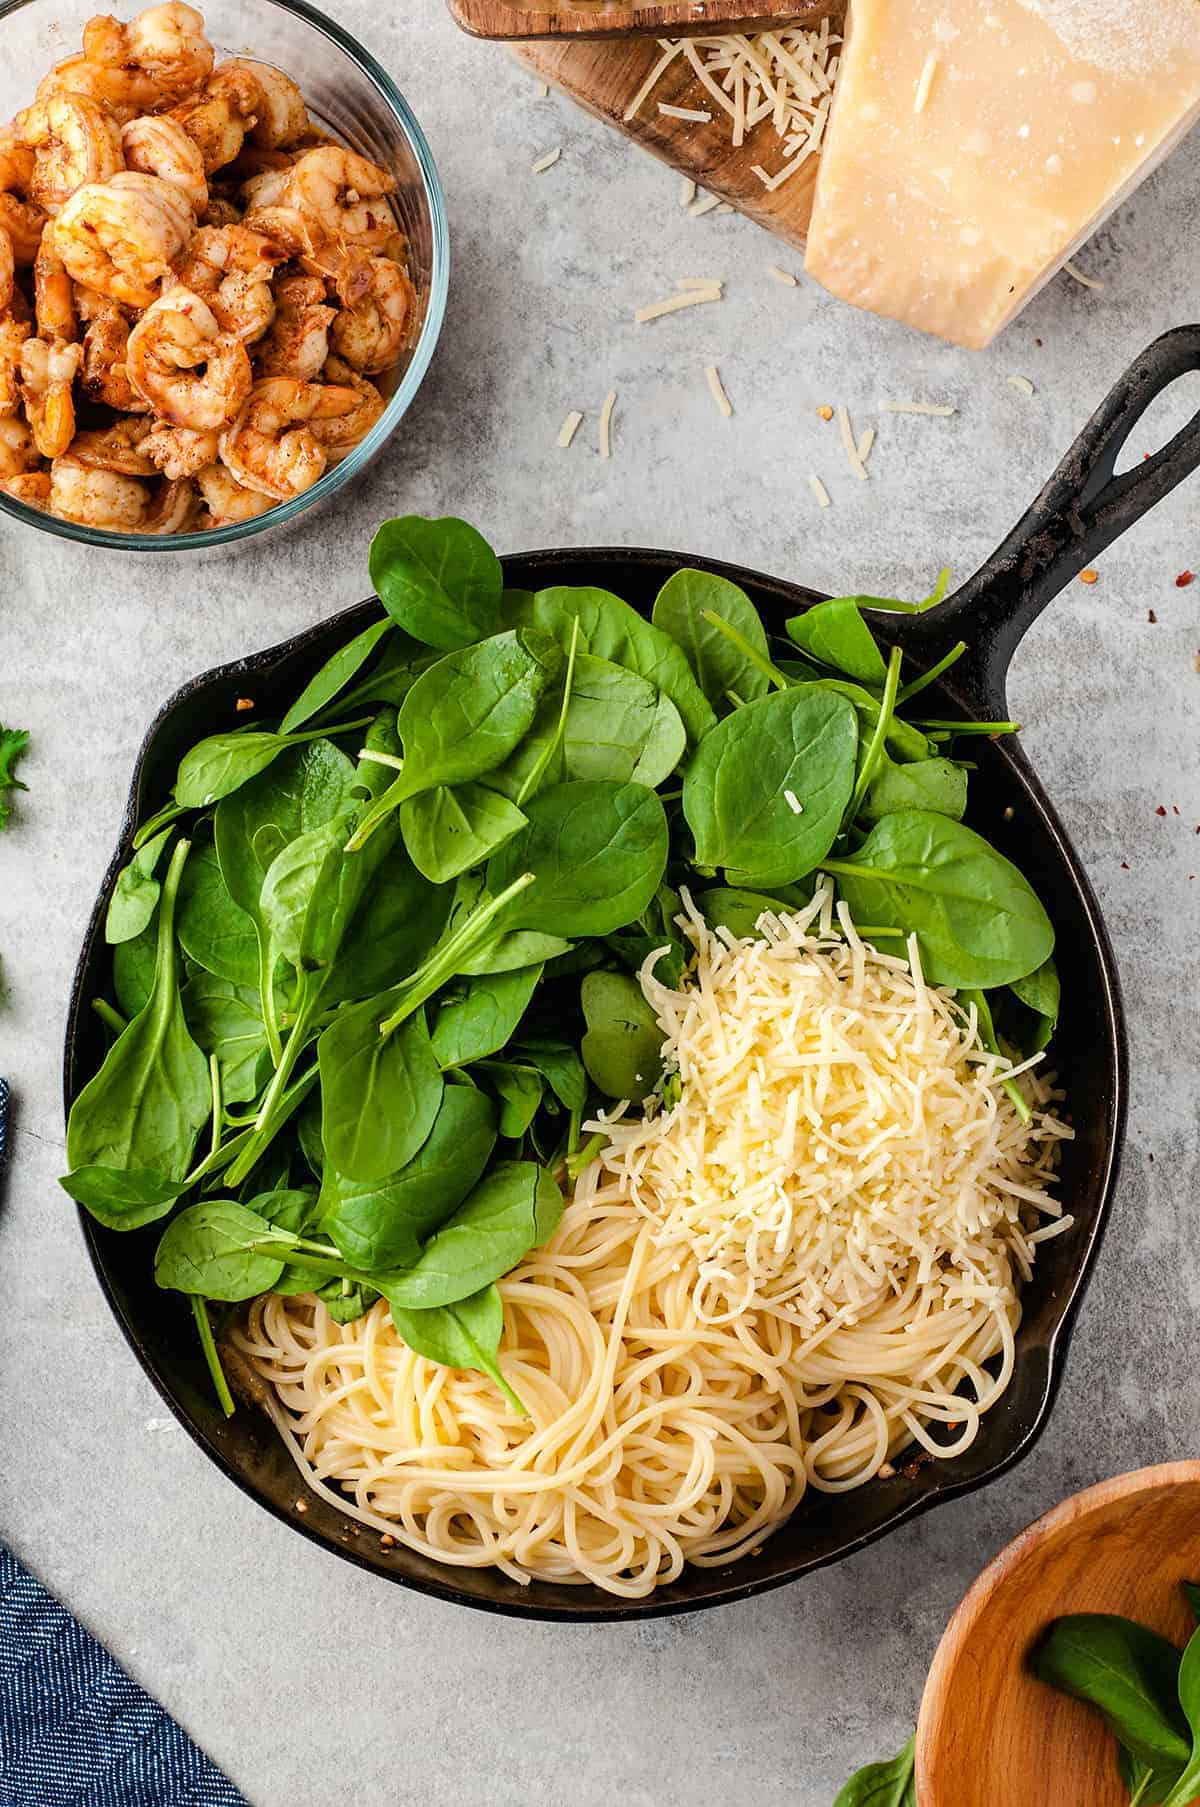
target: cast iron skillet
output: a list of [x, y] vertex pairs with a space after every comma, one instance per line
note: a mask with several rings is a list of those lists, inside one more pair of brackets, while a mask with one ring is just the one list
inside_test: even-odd
[[[1002, 1472], [1029, 1450], [1048, 1417], [1059, 1381], [1073, 1315], [1095, 1256], [1114, 1183], [1125, 1112], [1126, 1048], [1113, 954], [1090, 885], [1018, 743], [979, 740], [970, 819], [1033, 881], [1055, 924], [1065, 1006], [1054, 1053], [1078, 1131], [1064, 1162], [1061, 1191], [1077, 1227], [1046, 1244], [1026, 1296], [1014, 1382], [986, 1419], [973, 1450], [949, 1465], [925, 1464], [849, 1495], [826, 1498], [814, 1493], [760, 1552], [724, 1569], [692, 1569], [647, 1601], [623, 1602], [590, 1587], [536, 1584], [524, 1590], [493, 1571], [441, 1567], [399, 1547], [384, 1550], [376, 1536], [312, 1496], [302, 1520], [294, 1510], [303, 1485], [268, 1419], [244, 1407], [227, 1423], [220, 1417], [186, 1311], [177, 1296], [155, 1289], [151, 1264], [158, 1231], [113, 1234], [80, 1213], [100, 1283], [135, 1353], [179, 1420], [225, 1474], [295, 1530], [361, 1566], [425, 1593], [487, 1610], [554, 1620], [629, 1619], [705, 1608], [774, 1587], [855, 1551], [940, 1500], [969, 1491]], [[923, 616], [878, 615], [873, 623], [886, 641], [899, 641], [925, 668], [961, 637], [971, 649], [940, 686], [936, 713], [1006, 718], [1006, 668], [1026, 628], [1070, 579], [1200, 464], [1200, 413], [1155, 456], [1116, 478], [1116, 457], [1152, 400], [1180, 375], [1200, 368], [1200, 326], [1165, 334], [1133, 365], [1100, 408], [1023, 520], [978, 574], [938, 609]], [[264, 715], [279, 714], [330, 652], [373, 618], [378, 605], [368, 601], [267, 651], [201, 676], [180, 690], [153, 723], [139, 757], [121, 840], [90, 923], [75, 980], [66, 1040], [65, 1091], [67, 1106], [102, 1058], [101, 1036], [89, 1000], [105, 988], [104, 911], [136, 823], [165, 800], [181, 752], [202, 736], [236, 720], [234, 699], [249, 694]], [[665, 578], [682, 564], [700, 565], [742, 584], [773, 625], [818, 599], [816, 593], [732, 566], [642, 549], [545, 550], [504, 560], [508, 583], [534, 589], [552, 584], [593, 584], [610, 588], [646, 612]]]

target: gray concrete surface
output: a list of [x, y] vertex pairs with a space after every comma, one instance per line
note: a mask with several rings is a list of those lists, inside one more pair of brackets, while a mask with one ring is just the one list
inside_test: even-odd
[[[0, 529], [0, 720], [30, 727], [29, 791], [0, 847], [0, 942], [7, 979], [0, 1056], [20, 1099], [14, 1168], [0, 1219], [0, 1532], [194, 1734], [259, 1807], [307, 1807], [331, 1799], [392, 1807], [613, 1807], [700, 1807], [725, 1792], [756, 1807], [826, 1807], [849, 1770], [904, 1740], [946, 1616], [980, 1567], [1032, 1516], [1085, 1483], [1145, 1463], [1200, 1453], [1196, 931], [1200, 877], [1200, 586], [1176, 588], [1175, 574], [1200, 562], [1200, 477], [1103, 559], [1096, 587], [1072, 586], [1030, 637], [1013, 674], [1013, 700], [1034, 756], [1099, 889], [1120, 956], [1132, 1022], [1133, 1106], [1121, 1193], [1048, 1435], [1019, 1472], [802, 1586], [717, 1613], [640, 1627], [566, 1629], [482, 1619], [378, 1584], [292, 1536], [224, 1482], [167, 1416], [105, 1310], [64, 1196], [58, 1070], [67, 988], [81, 933], [116, 832], [135, 749], [158, 703], [192, 672], [290, 633], [364, 594], [371, 528], [394, 510], [459, 511], [505, 549], [583, 542], [668, 543], [836, 588], [920, 594], [944, 560], [964, 576], [1009, 527], [1110, 382], [1154, 334], [1199, 313], [1193, 224], [1200, 215], [1200, 137], [1183, 148], [1080, 256], [1102, 293], [1058, 279], [989, 354], [961, 354], [767, 278], [767, 265], [798, 261], [737, 216], [689, 220], [676, 208], [677, 179], [559, 100], [541, 100], [505, 54], [459, 38], [435, 0], [389, 9], [341, 0], [340, 16], [392, 68], [427, 126], [449, 193], [455, 252], [452, 304], [439, 356], [400, 442], [348, 503], [283, 540], [186, 562], [99, 556], [5, 524]], [[630, 314], [685, 274], [726, 277], [727, 302], [639, 329]], [[815, 407], [828, 399], [881, 430], [867, 486], [856, 483]], [[881, 400], [917, 396], [956, 403], [951, 421], [881, 415]], [[621, 392], [611, 464], [595, 456], [595, 412], [610, 385]], [[1200, 399], [1194, 380], [1130, 448], [1136, 457]], [[709, 362], [719, 362], [737, 412], [720, 420], [703, 385]], [[569, 407], [590, 411], [570, 453], [553, 443]], [[805, 481], [818, 470], [835, 502], [818, 513]], [[533, 179], [530, 161], [561, 143], [560, 165]], [[1034, 380], [1033, 398], [1008, 385], [1011, 373]]]

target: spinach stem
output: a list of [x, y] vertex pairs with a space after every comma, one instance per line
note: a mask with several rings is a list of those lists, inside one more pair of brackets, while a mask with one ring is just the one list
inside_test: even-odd
[[256, 923], [259, 952], [259, 985], [260, 1007], [273, 1067], [278, 1067], [282, 1058], [282, 1043], [274, 996], [274, 961], [271, 950], [269, 933], [263, 923]]
[[555, 731], [523, 782], [515, 800], [517, 807], [522, 807], [527, 797], [535, 792], [551, 761], [564, 739], [572, 690], [579, 632], [579, 617], [575, 616], [573, 623], [562, 702]]
[[[405, 801], [420, 790], [420, 781], [409, 779], [402, 772], [390, 786], [373, 802], [347, 842], [344, 851], [348, 853], [359, 852], [386, 818]], [[372, 754], [373, 758], [389, 764], [388, 757]]]
[[406, 995], [396, 1010], [380, 1026], [380, 1036], [388, 1037], [449, 979], [456, 976], [462, 959], [483, 940], [483, 932], [509, 903], [535, 881], [535, 874], [527, 871], [516, 879], [498, 896], [472, 911], [458, 930], [418, 968], [406, 983]]
[[1143, 1801], [1149, 1786], [1153, 1778], [1153, 1771], [1147, 1770], [1136, 1790], [1130, 1797], [1130, 1807], [1137, 1807]]
[[122, 1034], [128, 1025], [126, 1019], [119, 1014], [115, 1008], [102, 998], [96, 998], [92, 1000], [93, 1011], [104, 1023], [118, 1035]]
[[606, 1143], [607, 1139], [601, 1131], [592, 1135], [575, 1154], [569, 1156], [565, 1164], [567, 1173], [571, 1180], [575, 1181], [583, 1170], [594, 1160]]
[[390, 767], [398, 771], [403, 771], [405, 763], [404, 758], [380, 752], [365, 747], [360, 749], [357, 757], [361, 761], [367, 761]]
[[211, 1148], [211, 1154], [215, 1156], [220, 1147], [223, 1124], [223, 1090], [222, 1077], [218, 1055], [214, 1051], [209, 1058], [210, 1077], [213, 1101]]
[[947, 732], [951, 735], [966, 735], [973, 734], [996, 735], [1020, 732], [1021, 724], [1013, 721], [982, 722], [945, 719], [921, 721], [918, 725], [921, 729]]
[[793, 687], [791, 680], [757, 649], [735, 628], [712, 610], [701, 610], [701, 618], [713, 626], [735, 645], [757, 670], [762, 672], [777, 689], [784, 690]]
[[235, 1405], [226, 1380], [214, 1339], [206, 1301], [203, 1297], [193, 1294], [191, 1298], [192, 1308], [207, 1366], [224, 1416], [228, 1418], [234, 1415]]
[[239, 1186], [280, 1126], [271, 1120], [287, 1087], [296, 1063], [304, 1047], [310, 1020], [320, 995], [320, 986], [310, 993], [308, 975], [302, 974], [300, 978], [300, 994], [296, 1018], [279, 1062], [269, 1084], [249, 1139], [229, 1167], [227, 1176], [230, 1186]]
[[921, 676], [901, 688], [897, 697], [897, 707], [902, 706], [936, 681], [963, 656], [967, 649], [966, 642], [959, 641], [946, 655]]
[[132, 846], [135, 851], [140, 850], [142, 846], [164, 827], [171, 824], [187, 812], [185, 808], [172, 800], [165, 805], [140, 826], [133, 837]]
[[883, 751], [889, 727], [896, 705], [902, 654], [899, 646], [894, 646], [891, 650], [878, 716], [847, 808], [845, 821], [852, 822], [858, 813]]

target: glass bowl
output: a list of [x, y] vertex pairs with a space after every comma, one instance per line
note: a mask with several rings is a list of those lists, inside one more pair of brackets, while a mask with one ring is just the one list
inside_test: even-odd
[[[397, 368], [386, 375], [395, 385], [383, 413], [371, 431], [307, 491], [247, 521], [209, 530], [159, 536], [103, 530], [61, 519], [0, 494], [0, 511], [21, 523], [94, 547], [139, 552], [203, 550], [284, 527], [305, 511], [328, 501], [376, 458], [408, 409], [426, 372], [443, 324], [448, 291], [449, 241], [444, 195], [429, 146], [404, 97], [376, 59], [330, 18], [302, 0], [195, 0], [219, 59], [240, 55], [276, 65], [300, 86], [311, 116], [340, 142], [369, 158], [396, 177], [393, 205], [408, 240], [409, 272], [417, 293], [420, 324]], [[57, 63], [79, 51], [85, 22], [104, 7], [103, 0], [2, 0], [0, 10], [0, 119], [7, 119], [31, 103], [39, 80]], [[120, 18], [130, 20], [143, 7], [121, 0]]]

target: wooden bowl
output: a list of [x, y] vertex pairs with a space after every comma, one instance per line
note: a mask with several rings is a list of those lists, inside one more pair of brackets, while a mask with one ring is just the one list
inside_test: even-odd
[[1052, 1619], [1067, 1613], [1109, 1612], [1139, 1620], [1182, 1646], [1196, 1624], [1180, 1592], [1180, 1581], [1200, 1577], [1200, 1461], [1146, 1468], [1096, 1486], [1069, 1499], [1030, 1526], [982, 1573], [952, 1618], [936, 1653], [922, 1699], [916, 1747], [918, 1807], [1076, 1807], [1121, 1807], [1129, 1801], [1116, 1776], [1114, 1740], [1094, 1712], [1033, 1678], [1025, 1663], [1030, 1647]]

